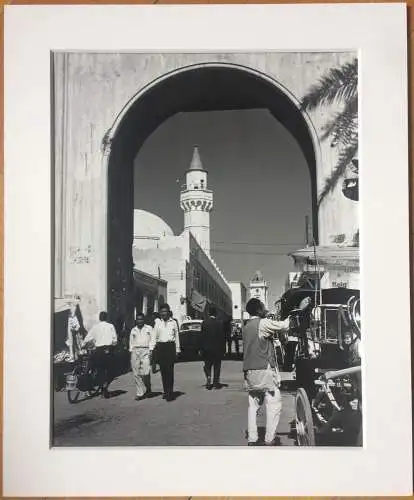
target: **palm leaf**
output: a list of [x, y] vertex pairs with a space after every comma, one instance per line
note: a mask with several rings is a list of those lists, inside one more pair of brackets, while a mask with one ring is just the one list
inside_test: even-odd
[[333, 68], [324, 76], [320, 80], [317, 84], [312, 86], [307, 94], [302, 98], [301, 105], [302, 110], [310, 111], [322, 105], [328, 105], [338, 101], [343, 101], [347, 102], [356, 97], [357, 93], [358, 75], [358, 62], [356, 58], [351, 62], [345, 64], [339, 68]]
[[339, 144], [346, 145], [351, 143], [356, 138], [358, 133], [357, 128], [358, 104], [358, 97], [356, 96], [346, 103], [344, 108], [341, 112], [336, 114], [334, 118], [323, 127], [324, 132], [320, 140], [325, 140], [332, 136], [332, 146], [335, 146]]
[[326, 197], [336, 186], [339, 180], [344, 174], [347, 167], [355, 156], [358, 150], [358, 140], [356, 137], [352, 142], [343, 149], [340, 154], [336, 165], [330, 176], [326, 179], [324, 187], [322, 191], [319, 196], [318, 207]]

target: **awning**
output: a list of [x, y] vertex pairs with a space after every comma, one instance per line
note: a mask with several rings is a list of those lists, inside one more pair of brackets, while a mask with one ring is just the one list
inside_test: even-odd
[[346, 269], [350, 272], [357, 272], [359, 269], [359, 247], [332, 247], [318, 246], [316, 247], [308, 247], [288, 254], [296, 261], [294, 263], [315, 266], [324, 266], [328, 270], [342, 270]]
[[194, 289], [191, 294], [191, 297], [190, 302], [192, 307], [196, 310], [200, 312], [204, 312], [205, 309], [207, 304], [207, 298], [202, 295], [196, 291]]

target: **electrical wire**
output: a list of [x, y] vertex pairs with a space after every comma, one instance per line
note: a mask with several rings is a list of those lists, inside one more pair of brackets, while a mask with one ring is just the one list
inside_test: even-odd
[[224, 244], [235, 245], [257, 246], [303, 246], [303, 242], [301, 243], [273, 243], [251, 242], [229, 241], [214, 241], [211, 243], [220, 245]]
[[224, 249], [212, 249], [212, 253], [222, 253], [226, 254], [243, 255], [258, 255], [279, 256], [288, 256], [288, 253], [284, 252], [264, 252], [244, 251], [240, 251]]

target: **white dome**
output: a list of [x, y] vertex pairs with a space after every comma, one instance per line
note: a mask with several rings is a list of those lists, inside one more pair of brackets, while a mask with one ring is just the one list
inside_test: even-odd
[[134, 209], [134, 237], [139, 238], [153, 237], [157, 237], [161, 238], [167, 236], [174, 236], [173, 232], [166, 222], [156, 215], [146, 211], [138, 209]]

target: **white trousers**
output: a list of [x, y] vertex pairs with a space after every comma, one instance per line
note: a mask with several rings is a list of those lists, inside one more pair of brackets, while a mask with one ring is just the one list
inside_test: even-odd
[[279, 421], [282, 408], [282, 397], [279, 389], [275, 387], [274, 391], [263, 390], [259, 391], [257, 390], [249, 391], [248, 426], [248, 442], [256, 442], [258, 439], [257, 418], [257, 414], [260, 407], [265, 403], [266, 417], [266, 426], [265, 443], [269, 445], [272, 444], [276, 436], [276, 432]]
[[149, 349], [145, 348], [134, 348], [131, 353], [131, 366], [133, 373], [136, 389], [136, 395], [141, 398], [149, 389], [150, 381], [150, 370]]

